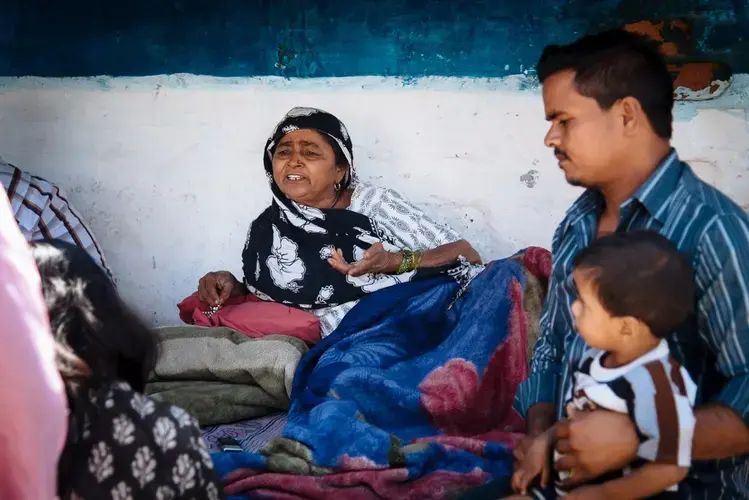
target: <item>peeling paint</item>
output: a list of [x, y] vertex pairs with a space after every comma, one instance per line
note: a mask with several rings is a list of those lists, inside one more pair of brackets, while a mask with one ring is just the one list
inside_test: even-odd
[[536, 184], [539, 177], [539, 171], [533, 169], [520, 176], [520, 181], [524, 183], [528, 188], [534, 188]]
[[731, 84], [731, 80], [727, 81], [713, 80], [709, 86], [698, 90], [694, 90], [688, 87], [682, 86], [677, 87], [674, 92], [675, 98], [684, 101], [701, 101], [714, 99], [721, 96]]

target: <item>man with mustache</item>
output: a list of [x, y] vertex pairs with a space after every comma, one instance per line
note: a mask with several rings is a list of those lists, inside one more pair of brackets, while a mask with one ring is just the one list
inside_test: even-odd
[[[694, 315], [668, 339], [672, 354], [687, 370], [698, 386], [692, 454], [693, 469], [679, 487], [680, 498], [749, 498], [749, 326], [749, 217], [724, 194], [700, 180], [671, 147], [673, 84], [662, 57], [646, 38], [619, 30], [584, 37], [568, 46], [548, 46], [536, 67], [543, 89], [546, 118], [551, 124], [544, 143], [553, 150], [568, 183], [587, 189], [572, 206], [552, 238], [553, 270], [529, 379], [522, 384], [516, 396], [516, 408], [526, 417], [528, 437], [537, 436], [566, 415], [562, 402], [569, 391], [571, 373], [588, 347], [575, 330], [571, 307], [578, 295], [571, 275], [575, 256], [595, 239], [610, 232], [647, 229], [659, 232], [676, 244], [692, 263], [696, 288]], [[555, 449], [564, 456], [556, 463], [557, 469], [570, 473], [570, 484], [583, 483], [603, 473], [622, 468], [643, 453], [638, 448], [643, 439], [627, 415], [597, 410], [559, 423]], [[526, 451], [527, 440], [515, 452], [520, 460]]]

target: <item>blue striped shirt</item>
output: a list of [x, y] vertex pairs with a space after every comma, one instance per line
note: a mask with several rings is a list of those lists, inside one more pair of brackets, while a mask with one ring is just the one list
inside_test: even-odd
[[[658, 231], [676, 244], [692, 260], [697, 291], [696, 313], [684, 327], [668, 339], [672, 354], [688, 371], [698, 387], [696, 405], [716, 400], [732, 408], [749, 424], [749, 219], [744, 211], [719, 191], [699, 179], [673, 150], [633, 196], [621, 205], [617, 231], [646, 229]], [[604, 206], [602, 195], [589, 189], [572, 206], [555, 233], [552, 244], [552, 274], [541, 323], [541, 333], [535, 349], [529, 378], [519, 386], [514, 407], [524, 415], [531, 406], [539, 402], [556, 403], [559, 417], [564, 417], [563, 395], [568, 391], [572, 370], [588, 347], [576, 333], [571, 308], [577, 294], [572, 277], [574, 257], [596, 237], [598, 221]], [[749, 498], [749, 461], [747, 456], [711, 462], [694, 462], [690, 475], [680, 488], [686, 498]]]

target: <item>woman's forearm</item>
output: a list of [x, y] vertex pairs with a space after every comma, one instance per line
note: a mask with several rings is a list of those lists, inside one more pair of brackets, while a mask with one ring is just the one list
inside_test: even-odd
[[[408, 255], [405, 251], [385, 251], [381, 243], [375, 245], [367, 251], [362, 259], [352, 265], [344, 261], [341, 252], [337, 250], [337, 257], [328, 259], [332, 266], [343, 273], [358, 276], [369, 273], [397, 274], [417, 268], [431, 268], [454, 264], [461, 255], [471, 264], [481, 264], [481, 259], [478, 252], [464, 239], [421, 252], [416, 252], [412, 255]], [[405, 258], [410, 260], [403, 266]]]
[[455, 242], [446, 244], [423, 252], [420, 267], [427, 268], [437, 267], [451, 264], [457, 261], [459, 256], [463, 256], [470, 264], [481, 264], [481, 257], [468, 241], [464, 240], [460, 240]]

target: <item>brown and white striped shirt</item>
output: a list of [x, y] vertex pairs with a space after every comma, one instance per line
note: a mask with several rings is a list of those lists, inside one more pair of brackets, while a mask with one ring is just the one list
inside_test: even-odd
[[7, 193], [15, 219], [27, 241], [46, 239], [60, 239], [77, 245], [86, 250], [103, 269], [112, 277], [100, 246], [92, 233], [69, 202], [65, 193], [59, 187], [40, 177], [34, 176], [6, 162], [0, 157], [0, 181]]
[[[693, 409], [696, 393], [696, 386], [685, 369], [671, 358], [668, 343], [664, 339], [652, 350], [628, 364], [617, 368], [606, 368], [602, 362], [607, 353], [594, 349], [589, 349], [582, 358], [578, 367], [574, 372], [572, 388], [566, 399], [568, 415], [582, 411], [593, 411], [600, 408], [628, 415], [636, 427], [640, 442], [638, 457], [645, 461], [676, 465], [688, 468], [691, 464], [692, 441], [695, 422]], [[677, 490], [675, 485], [669, 491]]]

